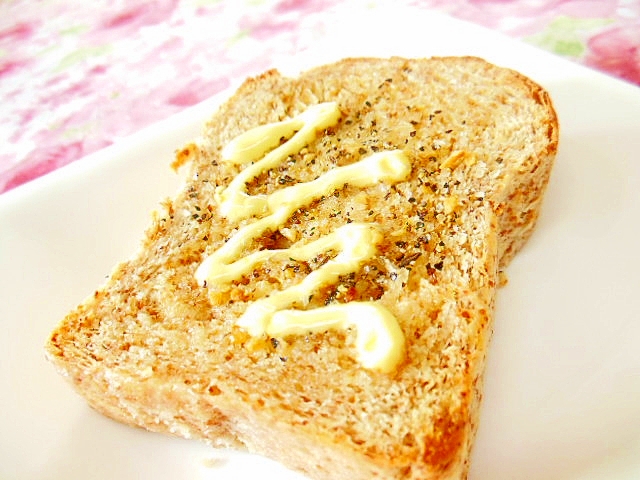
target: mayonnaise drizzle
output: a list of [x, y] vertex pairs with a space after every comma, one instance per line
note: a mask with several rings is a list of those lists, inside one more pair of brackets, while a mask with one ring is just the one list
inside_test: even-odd
[[[221, 152], [223, 160], [235, 164], [245, 164], [258, 159], [264, 155], [262, 159], [250, 165], [237, 175], [226, 188], [217, 193], [216, 198], [222, 214], [231, 220], [238, 220], [265, 213], [266, 202], [264, 196], [260, 195], [251, 196], [246, 193], [246, 184], [264, 172], [275, 167], [291, 155], [295, 154], [316, 138], [317, 132], [337, 124], [340, 117], [340, 110], [335, 102], [318, 104], [310, 107], [302, 113], [288, 120], [264, 125], [247, 131], [232, 140]], [[283, 138], [288, 140], [281, 145], [277, 146]]]
[[356, 348], [359, 360], [365, 367], [386, 371], [392, 370], [403, 357], [404, 337], [395, 317], [378, 302], [353, 302], [300, 311], [291, 307], [306, 307], [311, 295], [321, 286], [336, 282], [340, 276], [357, 271], [364, 262], [376, 255], [382, 235], [375, 223], [348, 223], [333, 232], [307, 244], [286, 249], [262, 250], [243, 256], [244, 249], [255, 239], [284, 225], [296, 210], [347, 184], [359, 187], [367, 187], [383, 181], [394, 183], [404, 180], [410, 173], [412, 165], [401, 150], [378, 152], [352, 164], [332, 169], [314, 180], [290, 186], [267, 195], [248, 195], [246, 184], [299, 151], [316, 138], [317, 132], [335, 125], [341, 116], [336, 103], [322, 103], [311, 107], [290, 120], [264, 125], [248, 131], [232, 140], [222, 151], [223, 160], [236, 164], [251, 163], [226, 187], [218, 190], [215, 195], [222, 214], [231, 220], [237, 221], [253, 216], [259, 217], [256, 221], [242, 227], [223, 245], [204, 260], [194, 274], [201, 285], [213, 286], [227, 284], [249, 273], [258, 265], [269, 260], [288, 259], [307, 261], [326, 251], [338, 252], [334, 258], [309, 274], [302, 282], [251, 303], [236, 323], [255, 336], [296, 334], [333, 328], [356, 328]]

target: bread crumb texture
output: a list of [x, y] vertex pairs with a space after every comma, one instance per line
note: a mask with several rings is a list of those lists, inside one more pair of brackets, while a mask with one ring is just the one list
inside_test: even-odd
[[[520, 74], [469, 56], [423, 59], [349, 59], [305, 72], [295, 80], [272, 71], [246, 81], [209, 121], [201, 138], [177, 153], [175, 165], [188, 170], [185, 189], [156, 212], [139, 253], [116, 268], [104, 286], [63, 320], [47, 342], [48, 357], [95, 409], [124, 423], [264, 454], [317, 479], [465, 479], [470, 449], [477, 424], [484, 360], [490, 335], [495, 294], [501, 271], [526, 240], [535, 223], [557, 147], [558, 123], [545, 90]], [[248, 194], [268, 194], [289, 185], [313, 180], [332, 168], [353, 163], [377, 151], [400, 149], [411, 159], [412, 171], [407, 181], [354, 188], [348, 184], [296, 211], [280, 229], [268, 232], [246, 245], [246, 253], [306, 244], [349, 222], [375, 222], [384, 234], [376, 256], [362, 265], [361, 269], [319, 289], [302, 309], [358, 300], [378, 300], [396, 316], [406, 339], [406, 356], [391, 375], [362, 368], [353, 357], [353, 330], [336, 330], [281, 338], [251, 337], [234, 323], [252, 301], [294, 285], [339, 253], [327, 251], [308, 261], [278, 260], [263, 263], [232, 284], [210, 288], [198, 286], [193, 275], [199, 263], [255, 217], [231, 223], [219, 214], [214, 195], [217, 187], [225, 187], [244, 166], [221, 162], [220, 152], [231, 139], [253, 127], [289, 118], [320, 102], [338, 102], [342, 118], [299, 152], [247, 184]]]

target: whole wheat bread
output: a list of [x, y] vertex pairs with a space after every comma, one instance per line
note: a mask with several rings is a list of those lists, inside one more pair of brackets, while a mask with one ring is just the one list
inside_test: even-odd
[[[186, 169], [186, 185], [175, 198], [165, 201], [155, 214], [138, 253], [115, 268], [108, 281], [59, 324], [47, 343], [47, 356], [96, 410], [125, 423], [266, 455], [317, 479], [465, 479], [481, 400], [483, 371], [500, 272], [528, 238], [534, 226], [557, 148], [558, 124], [549, 96], [540, 86], [518, 73], [469, 56], [422, 59], [350, 59], [312, 69], [291, 80], [272, 70], [246, 81], [210, 120], [201, 138], [177, 152], [175, 165]], [[356, 271], [320, 288], [308, 301], [307, 309], [358, 301], [376, 301], [393, 313], [405, 338], [403, 360], [389, 373], [362, 367], [354, 353], [352, 328], [276, 337], [267, 335], [252, 336], [235, 322], [252, 302], [300, 282], [332, 255], [310, 261], [274, 259], [221, 289], [199, 284], [193, 276], [201, 262], [254, 218], [232, 221], [221, 215], [215, 196], [245, 167], [221, 161], [221, 151], [232, 139], [254, 127], [290, 118], [321, 102], [337, 102], [341, 119], [287, 160], [246, 183], [249, 195], [269, 194], [292, 184], [314, 180], [331, 169], [354, 163], [376, 152], [401, 149], [411, 162], [411, 174], [402, 182], [356, 187], [345, 184], [296, 211], [283, 225], [247, 244], [244, 253], [306, 244], [352, 222], [374, 223], [383, 235], [376, 254]]]

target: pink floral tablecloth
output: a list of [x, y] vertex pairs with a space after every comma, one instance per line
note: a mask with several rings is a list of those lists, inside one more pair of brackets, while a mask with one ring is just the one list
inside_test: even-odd
[[[97, 150], [223, 90], [235, 80], [268, 68], [275, 60], [299, 52], [321, 37], [327, 26], [345, 14], [357, 16], [358, 9], [369, 10], [379, 7], [385, 0], [92, 0], [0, 0], [0, 145], [0, 194]], [[434, 10], [483, 25], [640, 86], [640, 0], [425, 0], [393, 2], [407, 8]]]

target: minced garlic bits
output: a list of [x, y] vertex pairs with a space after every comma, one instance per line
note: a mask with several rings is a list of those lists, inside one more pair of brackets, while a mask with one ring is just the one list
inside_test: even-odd
[[222, 151], [223, 161], [239, 164], [251, 163], [225, 187], [215, 192], [221, 213], [231, 221], [237, 221], [250, 217], [257, 217], [256, 221], [242, 227], [221, 247], [204, 260], [195, 273], [198, 283], [209, 286], [226, 284], [242, 277], [263, 262], [279, 259], [309, 260], [321, 253], [331, 250], [339, 252], [334, 258], [312, 272], [300, 283], [251, 303], [236, 323], [252, 335], [280, 336], [313, 332], [336, 328], [356, 328], [355, 346], [359, 360], [364, 367], [387, 372], [393, 370], [404, 356], [404, 336], [394, 316], [378, 302], [350, 302], [305, 310], [293, 309], [293, 305], [307, 305], [309, 297], [322, 286], [335, 282], [340, 276], [357, 271], [364, 262], [376, 255], [382, 234], [374, 223], [349, 223], [314, 241], [286, 249], [262, 250], [243, 256], [243, 247], [266, 231], [278, 229], [300, 208], [346, 184], [364, 187], [383, 181], [395, 183], [407, 178], [411, 170], [410, 161], [401, 150], [378, 152], [352, 164], [332, 169], [313, 181], [295, 184], [267, 195], [249, 195], [246, 191], [246, 184], [299, 151], [316, 138], [318, 132], [336, 124], [341, 116], [336, 103], [321, 103], [288, 120], [259, 126], [234, 138]]

